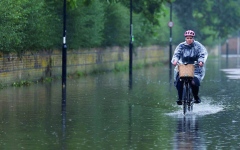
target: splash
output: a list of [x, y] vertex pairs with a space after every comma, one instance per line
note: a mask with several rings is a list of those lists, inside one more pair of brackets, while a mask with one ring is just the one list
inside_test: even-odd
[[192, 116], [190, 115], [198, 116], [202, 116], [206, 115], [215, 114], [219, 112], [224, 110], [224, 106], [223, 105], [219, 103], [220, 104], [213, 104], [211, 100], [209, 100], [211, 99], [206, 97], [202, 99], [202, 103], [198, 104], [195, 104], [193, 107], [193, 111], [189, 112], [188, 112], [184, 115], [183, 114], [182, 106], [178, 106], [179, 108], [180, 109], [175, 112], [167, 113], [166, 115], [172, 116], [175, 117], [180, 118], [184, 116], [189, 116], [189, 115]]

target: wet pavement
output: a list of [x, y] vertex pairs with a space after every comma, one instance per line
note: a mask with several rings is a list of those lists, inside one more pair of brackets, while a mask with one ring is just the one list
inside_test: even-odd
[[148, 68], [133, 71], [133, 80], [131, 90], [129, 87], [128, 72], [114, 73], [109, 73], [67, 80], [67, 103], [63, 112], [61, 100], [62, 100], [61, 81], [54, 81], [51, 83], [38, 84], [27, 87], [7, 88], [0, 91], [0, 114], [1, 119], [0, 126], [0, 149], [18, 149], [75, 150], [79, 149], [84, 150], [94, 150], [98, 149], [105, 150], [113, 149], [140, 150], [152, 149], [177, 150], [182, 149], [186, 150], [225, 149], [239, 149], [240, 145], [239, 137], [240, 133], [239, 127], [240, 123], [240, 92], [239, 67], [237, 58], [231, 58], [227, 64], [224, 60], [212, 59], [207, 60], [206, 75], [200, 87], [200, 95], [202, 103], [194, 105], [193, 111], [183, 115], [181, 106], [177, 106], [175, 102], [177, 98], [177, 92], [170, 80], [168, 65]]

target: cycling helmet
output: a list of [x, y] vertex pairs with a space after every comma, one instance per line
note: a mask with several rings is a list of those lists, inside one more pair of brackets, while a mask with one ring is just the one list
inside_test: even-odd
[[186, 36], [190, 36], [194, 37], [195, 36], [195, 32], [191, 30], [187, 30], [184, 34], [185, 38]]

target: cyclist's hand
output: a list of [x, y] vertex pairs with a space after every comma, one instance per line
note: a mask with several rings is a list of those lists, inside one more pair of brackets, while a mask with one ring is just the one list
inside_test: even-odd
[[199, 66], [202, 67], [204, 65], [203, 62], [199, 62]]
[[177, 65], [177, 61], [175, 61], [172, 63], [175, 67]]

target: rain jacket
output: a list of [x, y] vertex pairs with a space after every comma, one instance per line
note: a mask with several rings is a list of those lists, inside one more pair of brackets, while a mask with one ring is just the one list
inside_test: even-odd
[[[180, 43], [176, 48], [173, 55], [171, 62], [178, 61], [179, 64], [190, 63], [188, 64], [193, 64], [194, 62], [195, 61], [204, 63], [204, 67], [196, 67], [194, 72], [194, 76], [198, 78], [201, 82], [205, 75], [205, 65], [208, 55], [208, 53], [206, 49], [200, 42], [196, 41], [195, 41], [189, 45], [185, 42]], [[178, 66], [176, 66], [174, 70], [174, 81], [176, 81], [178, 76]]]

